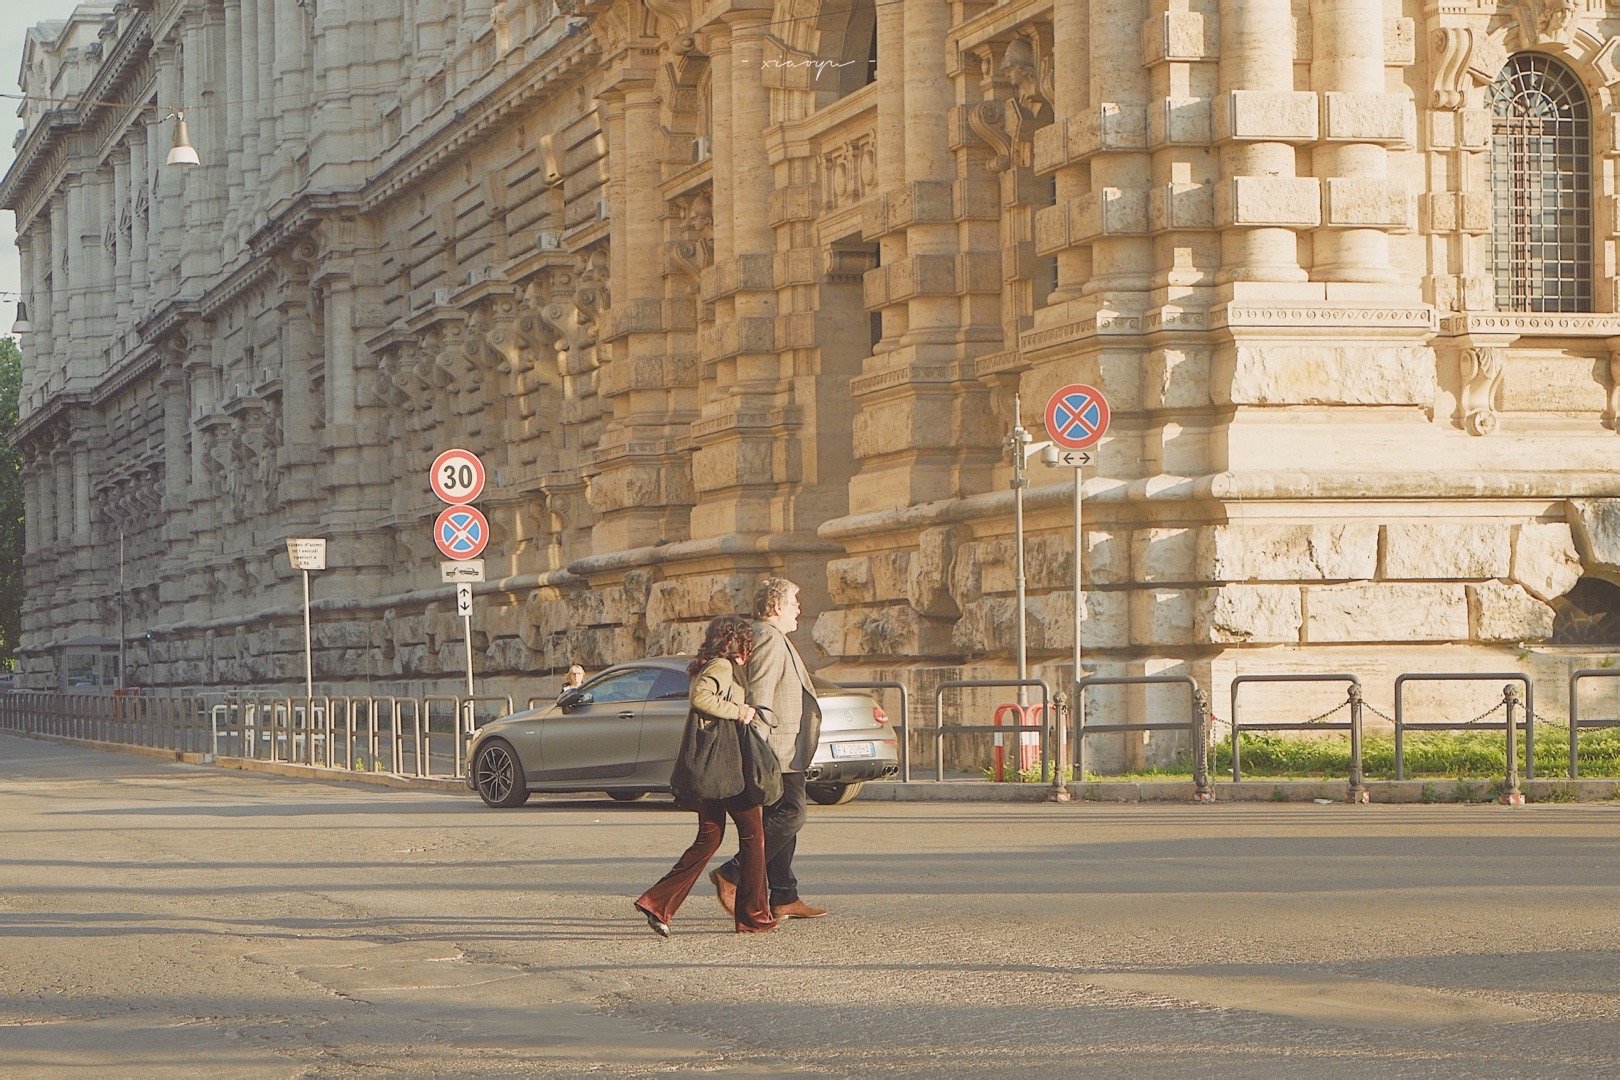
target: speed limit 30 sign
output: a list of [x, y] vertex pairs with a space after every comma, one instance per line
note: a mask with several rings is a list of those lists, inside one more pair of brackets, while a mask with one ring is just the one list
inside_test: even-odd
[[443, 502], [454, 505], [466, 504], [476, 500], [485, 486], [486, 475], [485, 468], [476, 454], [464, 449], [451, 449], [443, 452], [435, 459], [430, 472], [430, 485], [434, 494]]

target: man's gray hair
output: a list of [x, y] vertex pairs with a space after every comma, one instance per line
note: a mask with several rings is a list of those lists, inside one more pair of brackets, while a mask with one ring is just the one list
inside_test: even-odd
[[776, 577], [769, 577], [760, 581], [756, 589], [754, 601], [754, 613], [756, 618], [765, 619], [779, 612], [782, 606], [789, 598], [800, 590], [799, 586], [786, 578]]

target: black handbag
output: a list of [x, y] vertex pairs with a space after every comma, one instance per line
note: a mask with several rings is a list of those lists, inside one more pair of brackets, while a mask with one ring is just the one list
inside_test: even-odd
[[727, 799], [743, 792], [745, 784], [741, 743], [735, 721], [709, 717], [692, 708], [689, 713], [670, 781], [671, 790], [678, 805], [694, 810], [701, 801]]
[[744, 785], [742, 794], [754, 803], [768, 806], [780, 800], [783, 794], [783, 782], [779, 757], [761, 732], [752, 724], [742, 725], [741, 744]]

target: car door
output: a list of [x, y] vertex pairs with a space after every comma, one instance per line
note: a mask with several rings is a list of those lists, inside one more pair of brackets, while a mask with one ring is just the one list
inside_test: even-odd
[[540, 770], [535, 779], [541, 782], [582, 782], [620, 778], [632, 774], [637, 760], [641, 730], [642, 710], [653, 686], [658, 670], [647, 667], [627, 667], [608, 670], [584, 685], [576, 699], [545, 718], [540, 731]]
[[650, 789], [667, 787], [689, 711], [689, 677], [683, 667], [665, 667], [659, 669], [648, 700], [643, 709], [639, 755], [640, 760], [635, 773], [637, 785]]

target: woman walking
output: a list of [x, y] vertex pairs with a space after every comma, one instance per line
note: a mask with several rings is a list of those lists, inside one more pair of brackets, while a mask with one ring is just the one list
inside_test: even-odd
[[[649, 927], [662, 938], [670, 935], [669, 923], [724, 838], [726, 815], [737, 824], [741, 873], [734, 910], [735, 928], [740, 934], [772, 930], [777, 925], [769, 906], [760, 804], [744, 793], [743, 769], [739, 763], [733, 788], [737, 793], [725, 798], [695, 799], [699, 822], [696, 838], [671, 870], [635, 902], [635, 909], [646, 917]], [[744, 670], [754, 641], [751, 623], [740, 616], [721, 616], [709, 622], [702, 648], [688, 668], [691, 678], [688, 702], [695, 715], [689, 723], [746, 725], [756, 719], [756, 710], [745, 702]]]

